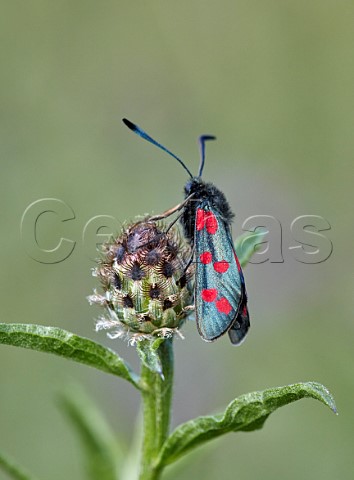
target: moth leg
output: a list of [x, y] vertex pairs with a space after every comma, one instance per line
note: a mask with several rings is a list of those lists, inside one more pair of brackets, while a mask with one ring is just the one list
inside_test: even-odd
[[[185, 267], [184, 268], [182, 276], [181, 276], [177, 282], [177, 283], [182, 281], [182, 279], [186, 280], [187, 272], [189, 268], [193, 261], [195, 251], [194, 247], [193, 247], [190, 258], [189, 259]], [[190, 310], [191, 309], [195, 310], [194, 309], [194, 306], [191, 306]], [[189, 307], [185, 307], [185, 310], [189, 310]]]
[[193, 244], [193, 246], [190, 258], [186, 265], [184, 269], [184, 273], [185, 275], [187, 271], [193, 261], [194, 256], [195, 252], [195, 247]]
[[158, 215], [154, 215], [154, 216], [148, 218], [148, 221], [157, 221], [166, 218], [170, 216], [180, 209], [183, 206], [184, 202], [181, 204], [179, 204], [174, 207], [169, 209], [162, 213]]
[[184, 201], [174, 207], [167, 210], [161, 214], [157, 215], [155, 215], [149, 218], [148, 221], [154, 221], [161, 220], [168, 217], [172, 215], [176, 212], [182, 209], [190, 200], [195, 194], [193, 192], [191, 195], [187, 197]]
[[183, 212], [181, 212], [168, 226], [165, 232], [166, 233], [170, 232], [169, 231], [175, 224], [180, 218], [182, 216]]

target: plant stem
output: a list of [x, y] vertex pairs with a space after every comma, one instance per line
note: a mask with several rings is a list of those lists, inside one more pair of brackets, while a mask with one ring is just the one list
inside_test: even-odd
[[3, 471], [7, 473], [11, 476], [11, 478], [18, 480], [35, 480], [33, 476], [31, 476], [20, 467], [14, 463], [14, 461], [8, 457], [6, 457], [1, 452], [0, 454], [0, 466]]
[[151, 371], [148, 367], [142, 365], [141, 376], [141, 380], [144, 387], [142, 394], [143, 406], [143, 439], [141, 465], [139, 480], [156, 480], [160, 478], [161, 472], [161, 467], [155, 465], [155, 461], [161, 448], [169, 433], [170, 415], [172, 395], [173, 379], [173, 346], [172, 339], [166, 339], [159, 348], [159, 354], [161, 361], [164, 378], [163, 380], [159, 374]]

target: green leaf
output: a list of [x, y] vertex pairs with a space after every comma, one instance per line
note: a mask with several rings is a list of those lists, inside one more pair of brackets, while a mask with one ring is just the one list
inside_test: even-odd
[[323, 385], [315, 382], [307, 382], [269, 389], [262, 392], [255, 392], [240, 396], [231, 402], [223, 413], [211, 416], [198, 417], [179, 426], [175, 430], [166, 441], [161, 450], [157, 464], [161, 467], [171, 463], [192, 449], [212, 439], [229, 432], [250, 431], [261, 428], [269, 415], [278, 408], [305, 397], [310, 397], [320, 401], [329, 407], [336, 413], [336, 408], [333, 397]]
[[121, 477], [118, 476], [119, 469], [122, 463], [122, 453], [118, 443], [108, 424], [101, 413], [83, 390], [76, 385], [74, 385], [60, 396], [60, 403], [64, 410], [79, 433], [86, 455], [85, 459], [87, 476], [88, 479], [97, 480], [117, 480]]
[[153, 340], [143, 339], [145, 340], [140, 340], [137, 344], [137, 351], [140, 358], [143, 364], [151, 371], [155, 373], [159, 374], [162, 379], [164, 378], [162, 365], [158, 350], [160, 346], [165, 340], [165, 338], [157, 338]]
[[81, 337], [60, 328], [29, 324], [8, 324], [0, 323], [0, 343], [34, 350], [42, 352], [51, 353], [81, 363], [91, 366], [108, 373], [122, 377], [138, 388], [138, 377], [130, 368], [121, 357], [112, 350], [89, 339]]
[[0, 468], [5, 472], [12, 478], [16, 480], [36, 480], [34, 476], [31, 475], [26, 472], [20, 467], [17, 464], [14, 460], [9, 458], [8, 456], [0, 452]]
[[246, 266], [250, 260], [252, 256], [260, 247], [263, 242], [263, 238], [268, 232], [264, 230], [250, 233], [246, 233], [236, 238], [235, 245], [235, 249], [240, 263], [242, 267]]

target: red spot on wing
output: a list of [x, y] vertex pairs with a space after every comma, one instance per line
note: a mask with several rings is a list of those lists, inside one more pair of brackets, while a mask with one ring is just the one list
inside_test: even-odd
[[217, 220], [214, 214], [210, 211], [206, 211], [202, 209], [197, 209], [196, 216], [196, 227], [197, 231], [199, 231], [206, 227], [207, 232], [212, 235], [216, 233], [218, 229], [218, 225]]
[[203, 229], [205, 225], [206, 220], [205, 215], [206, 212], [205, 211], [201, 209], [197, 209], [196, 216], [196, 229], [199, 231]]
[[205, 218], [205, 222], [206, 228], [208, 233], [213, 235], [217, 232], [218, 228], [218, 225], [217, 220], [214, 214], [210, 211], [208, 213], [207, 211]]
[[223, 273], [224, 273], [228, 270], [229, 266], [230, 266], [228, 262], [224, 260], [220, 261], [213, 264], [214, 268], [215, 271], [222, 274]]
[[216, 307], [218, 311], [227, 315], [231, 312], [232, 308], [232, 307], [228, 300], [224, 297], [223, 297], [216, 301]]
[[201, 253], [199, 258], [200, 258], [201, 263], [206, 264], [207, 264], [211, 263], [212, 259], [212, 254], [208, 251], [204, 251], [206, 252]]
[[213, 302], [216, 298], [218, 293], [216, 289], [203, 289], [201, 292], [201, 296], [204, 301], [207, 302]]

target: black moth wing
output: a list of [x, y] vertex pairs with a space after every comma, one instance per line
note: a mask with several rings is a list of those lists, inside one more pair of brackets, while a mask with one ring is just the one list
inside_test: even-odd
[[228, 331], [231, 342], [236, 345], [242, 342], [250, 326], [247, 304], [247, 298], [243, 273], [235, 251], [230, 230], [231, 221], [234, 216], [224, 194], [211, 183], [205, 183], [199, 178], [194, 178], [186, 184], [185, 191], [186, 198], [193, 194], [191, 199], [184, 208], [181, 220], [186, 237], [194, 248], [195, 252], [196, 271], [195, 278], [195, 305], [198, 330], [203, 339], [207, 341], [213, 341]]

